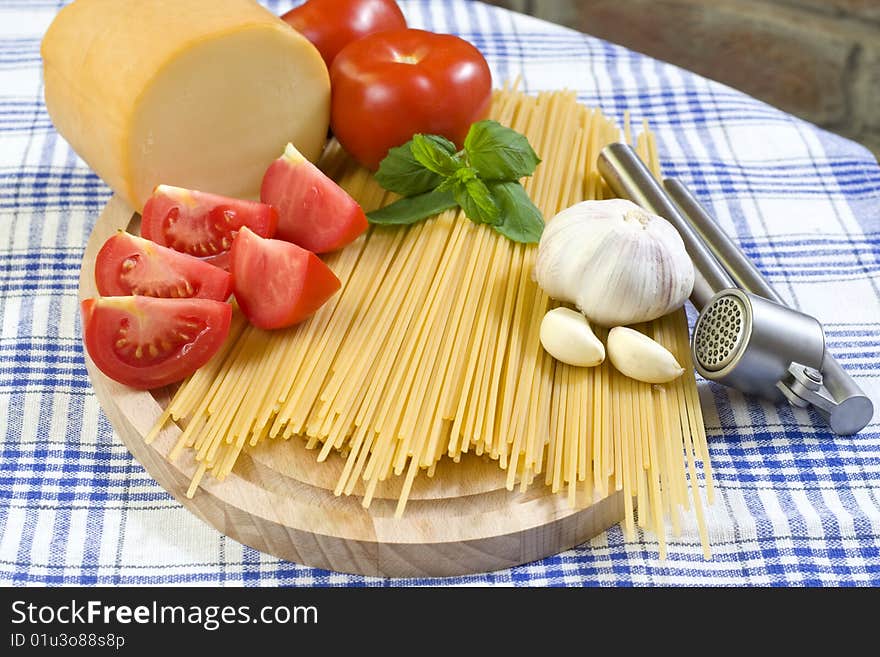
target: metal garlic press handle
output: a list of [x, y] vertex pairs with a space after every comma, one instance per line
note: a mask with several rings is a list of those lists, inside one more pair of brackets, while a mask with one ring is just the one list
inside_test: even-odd
[[[814, 406], [824, 417], [833, 431], [841, 436], [855, 434], [866, 426], [873, 418], [873, 403], [826, 349], [823, 358], [820, 371], [800, 365], [793, 365], [788, 374], [777, 386], [790, 403], [799, 407]], [[683, 184], [674, 179], [666, 179], [663, 185], [671, 198], [712, 253], [723, 266], [741, 289], [774, 302], [782, 306], [787, 305], [737, 245], [720, 227]]]
[[664, 188], [691, 226], [734, 280], [737, 286], [744, 290], [786, 306], [782, 299], [769, 284], [760, 272], [738, 246], [724, 231], [683, 184], [674, 179], [666, 179], [662, 182]]
[[687, 252], [695, 266], [695, 281], [690, 299], [698, 310], [702, 309], [719, 290], [735, 287], [734, 282], [687, 220], [681, 213], [632, 148], [625, 143], [612, 143], [601, 150], [597, 166], [599, 171], [614, 193], [670, 221], [675, 227], [682, 238]]

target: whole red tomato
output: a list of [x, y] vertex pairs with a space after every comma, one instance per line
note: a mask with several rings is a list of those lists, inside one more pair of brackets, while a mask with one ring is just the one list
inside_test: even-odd
[[491, 99], [491, 75], [487, 62], [479, 50], [462, 38], [413, 29], [405, 29], [379, 33], [351, 43], [340, 52], [331, 68], [331, 127], [342, 146], [365, 167], [376, 170], [390, 148], [405, 144], [416, 133], [443, 135], [461, 147], [471, 124], [486, 117]]
[[301, 33], [317, 47], [328, 68], [339, 51], [349, 43], [373, 33], [389, 30], [407, 28], [405, 17], [394, 0], [308, 0], [304, 4], [289, 11], [281, 18]]

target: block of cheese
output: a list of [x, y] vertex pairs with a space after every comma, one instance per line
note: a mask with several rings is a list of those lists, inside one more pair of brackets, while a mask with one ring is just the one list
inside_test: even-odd
[[134, 208], [140, 211], [155, 185], [162, 183], [232, 196], [257, 198], [263, 173], [291, 141], [309, 159], [316, 160], [325, 144], [329, 120], [330, 90], [328, 71], [319, 53], [308, 40], [253, 0], [77, 0], [60, 11], [42, 42], [46, 106], [55, 126], [84, 160]]

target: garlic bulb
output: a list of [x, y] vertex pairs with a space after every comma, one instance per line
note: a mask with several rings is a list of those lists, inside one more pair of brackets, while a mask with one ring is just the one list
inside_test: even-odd
[[540, 328], [540, 340], [545, 350], [556, 359], [571, 366], [582, 367], [591, 367], [601, 364], [605, 358], [605, 348], [601, 341], [595, 336], [587, 320], [582, 314], [565, 307], [558, 307], [548, 312], [543, 319]]
[[541, 287], [551, 298], [575, 304], [592, 322], [609, 327], [653, 320], [681, 306], [690, 294], [694, 280], [694, 270], [681, 238], [674, 227], [665, 219], [647, 212], [628, 200], [615, 199], [602, 201], [585, 201], [563, 211], [547, 224], [539, 245], [536, 266], [536, 280]]
[[681, 376], [685, 371], [670, 352], [663, 346], [642, 333], [625, 327], [614, 327], [609, 333], [607, 341], [608, 354], [612, 363], [620, 372], [629, 377], [641, 381], [654, 384], [665, 383]]

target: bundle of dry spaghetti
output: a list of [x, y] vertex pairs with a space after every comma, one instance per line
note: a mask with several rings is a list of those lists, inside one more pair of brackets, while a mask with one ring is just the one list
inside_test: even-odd
[[[671, 383], [656, 387], [627, 379], [607, 363], [597, 368], [573, 368], [557, 362], [542, 350], [539, 339], [540, 322], [552, 303], [532, 279], [536, 248], [515, 243], [452, 212], [406, 228], [375, 228], [327, 261], [344, 286], [311, 320], [287, 330], [266, 333], [237, 318], [226, 346], [211, 362], [182, 385], [148, 439], [170, 418], [186, 424], [172, 455], [191, 449], [199, 465], [188, 494], [193, 494], [206, 471], [222, 480], [232, 469], [242, 449], [268, 438], [302, 437], [319, 450], [317, 459], [346, 459], [335, 493], [351, 494], [361, 479], [366, 485], [363, 505], [369, 505], [379, 482], [395, 476], [405, 476], [397, 511], [402, 513], [414, 479], [422, 470], [430, 477], [441, 458], [461, 459], [465, 453], [487, 454], [508, 471], [507, 488], [530, 486], [538, 476], [555, 491], [564, 490], [574, 506], [582, 489], [590, 500], [622, 489], [625, 499], [625, 530], [631, 536], [636, 522], [632, 500], [637, 502], [639, 526], [654, 529], [664, 555], [666, 519], [677, 533], [681, 510], [695, 509], [705, 551], [709, 549], [698, 484], [702, 474], [711, 504], [712, 489], [702, 417], [688, 347], [688, 332], [683, 310], [639, 328], [671, 350], [689, 374]], [[609, 142], [631, 139], [628, 119], [622, 132], [598, 111], [581, 106], [571, 92], [550, 92], [531, 97], [508, 89], [496, 92], [491, 117], [525, 134], [544, 161], [525, 187], [546, 218], [579, 201], [610, 196], [594, 166], [600, 149]], [[368, 210], [394, 200], [333, 143], [321, 165]], [[655, 142], [647, 126], [635, 144], [654, 172], [659, 173]]]

